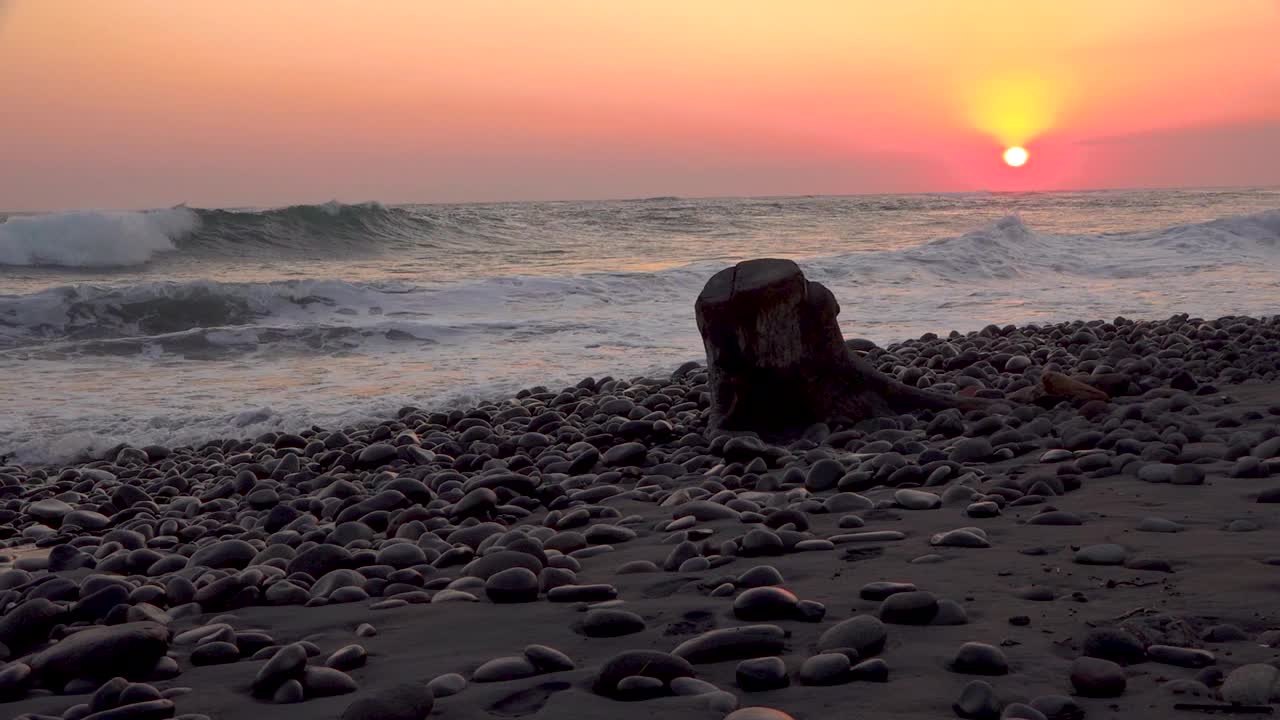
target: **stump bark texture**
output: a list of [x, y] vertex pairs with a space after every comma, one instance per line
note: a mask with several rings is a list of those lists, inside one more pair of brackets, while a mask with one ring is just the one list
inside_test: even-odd
[[798, 434], [814, 423], [839, 419], [856, 420], [878, 415], [973, 405], [964, 398], [950, 397], [905, 385], [883, 374], [847, 348], [836, 320], [840, 307], [831, 291], [820, 283], [807, 280], [795, 262], [782, 259], [748, 260], [719, 272], [706, 283], [695, 304], [696, 321], [704, 343], [713, 403], [713, 423], [728, 430], [751, 430], [771, 435]]

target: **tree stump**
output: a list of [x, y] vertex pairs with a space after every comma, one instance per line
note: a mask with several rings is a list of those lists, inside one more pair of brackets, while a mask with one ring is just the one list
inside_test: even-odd
[[749, 260], [718, 272], [706, 283], [695, 304], [697, 324], [704, 343], [712, 397], [713, 425], [727, 430], [751, 430], [773, 436], [797, 435], [813, 424], [842, 418], [854, 421], [874, 416], [919, 410], [978, 406], [981, 401], [938, 394], [905, 385], [883, 374], [847, 348], [836, 320], [840, 308], [832, 292], [819, 282], [808, 281], [794, 261], [780, 259]]

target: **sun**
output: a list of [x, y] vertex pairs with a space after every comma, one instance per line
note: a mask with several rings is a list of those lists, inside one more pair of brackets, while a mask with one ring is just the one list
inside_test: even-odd
[[1018, 146], [1006, 148], [1003, 154], [1004, 163], [1012, 167], [1021, 167], [1028, 161], [1029, 157], [1028, 151], [1022, 147]]

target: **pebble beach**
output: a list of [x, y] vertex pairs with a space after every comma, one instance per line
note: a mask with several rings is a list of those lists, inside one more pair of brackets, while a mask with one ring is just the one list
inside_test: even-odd
[[706, 369], [692, 362], [657, 377], [589, 377], [570, 387], [535, 387], [469, 408], [406, 407], [384, 421], [176, 446], [116, 446], [89, 463], [0, 466], [0, 715], [18, 718], [434, 718], [571, 717], [817, 720], [828, 718], [1045, 718], [1198, 717], [1209, 710], [1266, 714], [1280, 697], [1280, 620], [1273, 603], [1280, 571], [1280, 318], [1235, 316], [1212, 320], [1177, 315], [1165, 320], [1096, 320], [935, 335], [883, 346], [855, 338], [847, 344], [881, 370], [913, 386], [992, 399], [989, 410], [931, 412], [816, 425], [786, 444], [710, 429]]

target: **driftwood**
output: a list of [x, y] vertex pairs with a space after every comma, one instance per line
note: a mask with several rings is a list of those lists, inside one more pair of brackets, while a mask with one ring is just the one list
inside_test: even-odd
[[712, 395], [714, 425], [727, 430], [751, 430], [774, 436], [799, 434], [812, 424], [840, 419], [856, 421], [868, 417], [927, 409], [987, 407], [985, 400], [944, 395], [905, 385], [882, 373], [847, 347], [836, 320], [840, 308], [832, 292], [819, 282], [808, 281], [794, 261], [778, 259], [749, 260], [718, 272], [706, 283], [695, 304], [696, 321], [704, 343]]

